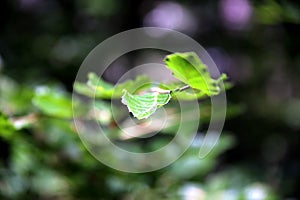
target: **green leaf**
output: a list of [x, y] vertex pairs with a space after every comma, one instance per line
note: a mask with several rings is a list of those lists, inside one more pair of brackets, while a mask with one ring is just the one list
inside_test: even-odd
[[74, 91], [75, 91], [80, 94], [90, 97], [94, 97], [94, 90], [85, 83], [77, 82], [75, 82], [73, 86]]
[[125, 89], [130, 92], [133, 93], [139, 90], [150, 87], [151, 83], [150, 79], [146, 76], [142, 75], [141, 76], [137, 76], [136, 79], [132, 80], [128, 80], [123, 83], [117, 84], [118, 85], [114, 86], [111, 84], [106, 82], [100, 78], [94, 73], [89, 73], [88, 76], [88, 80], [87, 84], [76, 82], [75, 82], [74, 86], [74, 90], [77, 92], [86, 96], [99, 98], [103, 99], [120, 98], [123, 94], [123, 89]]
[[128, 80], [123, 83], [121, 83], [115, 86], [115, 89], [113, 94], [113, 98], [118, 98], [122, 96], [123, 95], [123, 91], [125, 88], [128, 92], [132, 93], [136, 93], [138, 91], [144, 90], [148, 88], [152, 85], [152, 82], [147, 76], [143, 75], [139, 75], [141, 76], [137, 76], [134, 80]]
[[94, 73], [89, 73], [88, 76], [88, 80], [87, 85], [96, 90], [95, 92], [96, 98], [99, 94], [100, 97], [105, 96], [111, 96], [113, 92], [114, 88], [114, 86], [112, 84], [108, 83], [101, 79]]
[[141, 95], [135, 95], [131, 94], [126, 90], [124, 90], [124, 93], [122, 97], [122, 103], [126, 105], [127, 105], [129, 111], [138, 119], [143, 119], [147, 118], [156, 111], [156, 109], [161, 107], [169, 102], [171, 95], [169, 94], [163, 94], [156, 92], [152, 93], [148, 93]]
[[13, 133], [14, 133], [15, 129], [13, 125], [9, 120], [7, 116], [5, 115], [0, 111], [0, 137], [7, 139], [11, 138]]
[[[178, 100], [186, 100], [186, 101], [190, 100], [199, 99], [207, 97], [208, 96], [204, 93], [198, 90], [192, 89], [194, 88], [190, 88], [184, 91], [172, 92], [172, 98], [174, 98]], [[159, 86], [158, 87], [165, 90], [175, 91], [175, 90], [180, 88], [186, 85], [183, 84], [185, 83], [179, 82], [172, 82], [167, 84], [163, 83], [159, 84]]]
[[54, 117], [65, 118], [71, 118], [73, 117], [72, 108], [72, 101], [70, 96], [69, 96], [64, 92], [58, 88], [53, 88], [40, 86], [36, 91], [35, 95], [33, 99], [33, 104], [41, 110], [44, 114], [49, 115]]
[[185, 53], [175, 53], [167, 56], [164, 60], [166, 67], [172, 71], [174, 76], [181, 81], [187, 84], [194, 89], [196, 89], [209, 96], [216, 95], [220, 93], [221, 89], [220, 82], [228, 78], [225, 74], [221, 75], [219, 79], [216, 80], [211, 78], [207, 67], [199, 58], [196, 53], [192, 52], [187, 52]]
[[23, 115], [31, 111], [32, 109], [31, 99], [32, 99], [34, 93], [32, 89], [26, 85], [21, 85], [16, 82], [10, 78], [2, 75], [0, 73], [0, 110], [1, 110], [9, 115], [13, 116], [14, 115]]

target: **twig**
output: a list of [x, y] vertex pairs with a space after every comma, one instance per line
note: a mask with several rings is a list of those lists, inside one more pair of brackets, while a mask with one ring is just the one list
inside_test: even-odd
[[153, 88], [151, 88], [152, 93], [153, 92], [156, 92], [160, 94], [171, 94], [175, 92], [181, 92], [190, 88], [190, 86], [188, 85], [186, 85], [180, 88], [177, 88], [173, 90], [165, 90], [157, 87]]
[[180, 88], [174, 89], [176, 90], [171, 90], [170, 93], [179, 92], [181, 92], [190, 88], [190, 86], [188, 85], [186, 85]]

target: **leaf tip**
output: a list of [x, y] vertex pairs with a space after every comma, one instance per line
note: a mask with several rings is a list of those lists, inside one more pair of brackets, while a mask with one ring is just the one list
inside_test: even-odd
[[123, 89], [122, 92], [123, 94], [121, 98], [121, 103], [124, 103], [122, 104], [127, 105], [126, 94], [127, 94], [127, 90], [125, 89]]

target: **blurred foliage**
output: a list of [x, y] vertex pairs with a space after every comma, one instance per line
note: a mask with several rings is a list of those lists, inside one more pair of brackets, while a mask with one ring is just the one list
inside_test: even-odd
[[69, 97], [58, 89], [46, 87], [47, 86], [40, 86], [36, 89], [34, 97], [32, 99], [32, 103], [37, 107], [44, 113], [50, 116], [61, 118], [67, 118], [71, 119], [73, 117], [72, 112], [72, 102], [70, 101], [70, 97]]
[[137, 92], [142, 89], [145, 89], [150, 87], [151, 83], [150, 79], [146, 76], [142, 75], [138, 76], [133, 80], [128, 80], [115, 86], [111, 84], [106, 82], [100, 78], [95, 74], [91, 72], [88, 75], [88, 80], [86, 84], [85, 83], [75, 82], [74, 85], [74, 90], [80, 94], [82, 94], [89, 97], [93, 97], [105, 99], [119, 98], [123, 95], [123, 90], [125, 89], [133, 93], [133, 92]]
[[9, 118], [2, 113], [0, 113], [0, 125], [1, 135], [4, 139], [8, 139], [10, 136], [11, 138], [11, 136], [14, 131], [14, 127], [8, 119]]
[[256, 14], [257, 20], [261, 23], [266, 24], [270, 24], [272, 25], [284, 22], [284, 21], [294, 23], [300, 23], [300, 16], [298, 8], [296, 8], [293, 4], [289, 2], [284, 2], [282, 6], [277, 2], [274, 0], [268, 0], [263, 2], [263, 3], [258, 5], [257, 9], [254, 11], [258, 12]]
[[[39, 86], [29, 89], [33, 93], [32, 103], [28, 103], [27, 107], [31, 108], [31, 115], [12, 117], [10, 122], [7, 116], [1, 113], [1, 137], [9, 142], [11, 151], [7, 165], [8, 169], [2, 162], [1, 169], [1, 193], [4, 198], [20, 198], [26, 194], [26, 198], [57, 198], [61, 199], [80, 198], [90, 198], [96, 196], [110, 199], [116, 197], [145, 199], [152, 197], [164, 198], [164, 196], [176, 199], [190, 194], [186, 191], [180, 192], [190, 184], [198, 180], [205, 180], [206, 175], [217, 165], [217, 157], [225, 151], [233, 146], [234, 138], [229, 135], [223, 136], [214, 150], [206, 159], [200, 160], [197, 155], [202, 136], [195, 140], [191, 148], [173, 165], [152, 174], [138, 175], [128, 175], [108, 169], [95, 160], [82, 145], [76, 133], [73, 123], [68, 120], [72, 117], [72, 111], [70, 107], [72, 102], [70, 96], [62, 87], [54, 86]], [[167, 141], [163, 138], [158, 138], [146, 145], [130, 144], [130, 148], [140, 151], [154, 150]], [[90, 109], [99, 109], [103, 112], [107, 105], [98, 100], [95, 108]], [[204, 187], [196, 186], [201, 191], [206, 195], [210, 195], [210, 191]], [[103, 125], [112, 123], [112, 117], [105, 120]], [[85, 186], [94, 192], [84, 193]], [[15, 93], [19, 90], [11, 91], [11, 98], [15, 98]], [[7, 107], [6, 102], [2, 102], [1, 109]], [[149, 178], [155, 180], [154, 184], [150, 184]], [[106, 110], [106, 115], [110, 115], [111, 110]], [[173, 129], [172, 136], [178, 129]], [[14, 83], [16, 87], [22, 87], [16, 83]], [[10, 113], [10, 116], [15, 116], [15, 113]], [[13, 108], [15, 104], [9, 103]], [[94, 120], [99, 119], [93, 115]], [[6, 91], [1, 90], [1, 95]], [[166, 184], [163, 188], [161, 184]], [[177, 119], [174, 123], [178, 123]]]
[[[300, 71], [299, 39], [300, 7], [298, 2], [283, 0], [279, 1], [271, 0], [258, 1], [240, 0], [204, 1], [153, 1], [55, 0], [51, 1], [29, 0], [1, 0], [0, 5], [0, 182], [0, 199], [205, 199], [245, 199], [249, 200], [272, 199], [299, 199], [300, 171], [299, 153], [300, 107], [299, 93], [300, 83], [299, 79]], [[93, 158], [80, 141], [72, 120], [72, 103], [71, 92], [76, 73], [82, 61], [95, 45], [112, 35], [128, 29], [143, 26], [159, 26], [174, 29], [190, 35], [205, 47], [221, 71], [227, 74], [234, 86], [227, 94], [228, 103], [227, 120], [219, 142], [213, 152], [205, 159], [198, 159], [197, 151], [203, 137], [202, 132], [207, 127], [210, 116], [210, 104], [206, 101], [200, 100], [201, 122], [198, 135], [190, 149], [175, 163], [159, 171], [140, 174], [128, 174], [110, 169]], [[118, 109], [114, 118], [123, 122], [126, 109], [111, 107], [102, 92], [95, 104], [90, 103], [82, 104], [79, 98], [73, 101], [78, 109], [77, 117], [100, 122], [105, 128], [105, 133], [123, 147], [139, 152], [156, 149], [164, 145], [173, 137], [177, 124], [176, 115], [169, 128], [162, 130], [163, 136], [150, 141], [123, 138], [113, 119], [113, 109]], [[147, 52], [133, 53], [117, 62], [119, 68], [112, 67], [102, 77], [106, 84], [114, 83], [129, 69], [136, 65]], [[87, 95], [95, 85], [82, 83], [74, 86], [79, 93]], [[148, 135], [149, 131], [137, 127], [137, 133]], [[166, 109], [169, 115], [175, 114], [172, 105]], [[156, 52], [147, 57], [155, 63]], [[151, 78], [160, 74], [154, 73]]]

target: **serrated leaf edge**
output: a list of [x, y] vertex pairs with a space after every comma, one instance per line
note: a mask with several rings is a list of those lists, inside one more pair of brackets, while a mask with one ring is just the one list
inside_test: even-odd
[[[164, 105], [166, 105], [170, 100], [172, 95], [168, 94], [168, 98], [165, 102], [164, 104], [159, 104], [157, 100], [158, 100], [158, 95], [161, 93], [153, 93], [155, 94], [153, 104], [150, 108], [144, 111], [144, 113], [146, 112], [150, 112], [147, 116], [143, 116], [137, 115], [133, 112], [128, 104], [127, 100], [125, 98], [126, 93], [128, 95], [134, 96], [133, 95], [129, 93], [126, 89], [123, 90], [123, 94], [121, 100], [122, 103], [127, 106], [128, 110], [133, 114], [133, 116], [140, 120], [142, 119], [146, 119], [153, 114], [156, 110]], [[144, 106], [146, 107], [146, 105], [141, 102], [143, 105]]]

